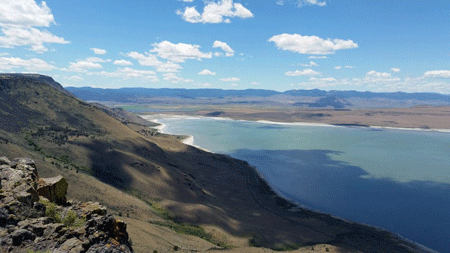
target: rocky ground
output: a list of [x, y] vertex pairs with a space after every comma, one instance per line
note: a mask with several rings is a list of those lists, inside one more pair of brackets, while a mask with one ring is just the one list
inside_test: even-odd
[[67, 182], [63, 177], [59, 176], [52, 178], [39, 178], [34, 160], [19, 158], [12, 161], [0, 156], [0, 252], [68, 252], [72, 253], [85, 252], [100, 252], [104, 253], [133, 252], [126, 228], [126, 224], [122, 221], [116, 219], [111, 215], [107, 215], [106, 208], [98, 203], [89, 202], [83, 203], [66, 200], [67, 188]]

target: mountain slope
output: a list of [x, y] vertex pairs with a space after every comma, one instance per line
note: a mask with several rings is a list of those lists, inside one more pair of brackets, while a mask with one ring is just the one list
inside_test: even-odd
[[[173, 136], [161, 135], [157, 136], [145, 135], [150, 130], [134, 125], [132, 129], [94, 106], [67, 95], [32, 77], [22, 76], [3, 76], [0, 80], [0, 152], [9, 157], [32, 157], [41, 169], [41, 176], [63, 175], [71, 186], [69, 198], [99, 201], [105, 204], [114, 213], [129, 216], [124, 220], [130, 223], [129, 232], [134, 244], [145, 253], [156, 248], [164, 252], [174, 250], [174, 245], [185, 250], [205, 251], [216, 248], [259, 246], [276, 249], [291, 249], [309, 245], [309, 248], [300, 248], [298, 252], [309, 250], [311, 245], [328, 243], [339, 252], [412, 252], [414, 244], [403, 242], [395, 235], [369, 227], [340, 220], [327, 215], [305, 210], [291, 211], [293, 205], [278, 197], [247, 163], [224, 155], [209, 153], [181, 143]], [[193, 233], [207, 240], [179, 235], [167, 227], [177, 231]]]

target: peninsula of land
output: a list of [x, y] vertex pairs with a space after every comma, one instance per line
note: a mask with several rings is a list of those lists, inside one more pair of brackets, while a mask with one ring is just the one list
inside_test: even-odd
[[264, 107], [260, 108], [252, 106], [227, 106], [223, 107], [219, 106], [208, 106], [206, 109], [193, 106], [181, 108], [177, 106], [166, 106], [157, 105], [157, 112], [153, 111], [147, 112], [143, 111], [139, 113], [144, 115], [155, 114], [178, 115], [228, 118], [240, 120], [261, 121], [267, 121], [285, 123], [314, 123], [345, 126], [400, 128], [427, 130], [450, 130], [450, 107], [435, 107], [427, 106], [407, 108], [362, 109], [323, 109], [274, 107], [270, 108]]

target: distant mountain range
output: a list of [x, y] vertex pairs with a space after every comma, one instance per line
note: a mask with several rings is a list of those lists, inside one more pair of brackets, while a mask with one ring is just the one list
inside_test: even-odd
[[267, 97], [281, 95], [300, 97], [334, 97], [342, 99], [355, 98], [371, 99], [376, 98], [381, 99], [404, 100], [431, 101], [438, 101], [450, 103], [450, 95], [434, 93], [411, 93], [399, 92], [389, 93], [385, 92], [381, 93], [372, 92], [348, 91], [326, 91], [317, 89], [309, 90], [289, 90], [284, 92], [280, 92], [272, 90], [255, 89], [239, 90], [207, 89], [175, 89], [163, 88], [159, 89], [147, 88], [132, 88], [106, 89], [86, 87], [66, 87], [66, 89], [81, 99], [88, 101], [103, 101], [126, 102], [134, 102], [137, 98], [152, 97], [166, 97], [188, 99], [211, 98], [240, 97]]

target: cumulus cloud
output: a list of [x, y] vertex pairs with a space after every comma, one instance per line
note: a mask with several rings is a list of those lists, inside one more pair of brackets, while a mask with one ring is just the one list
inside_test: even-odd
[[311, 6], [314, 5], [322, 7], [326, 6], [326, 1], [310, 0], [298, 0], [298, 6], [300, 7], [305, 6], [309, 6], [307, 5]]
[[317, 56], [314, 55], [310, 56], [307, 58], [312, 59], [325, 59], [329, 58], [326, 56]]
[[72, 77], [68, 77], [67, 79], [75, 81], [81, 81], [85, 80], [81, 77], [77, 76], [70, 76]]
[[424, 73], [424, 77], [437, 78], [450, 78], [450, 70], [434, 70], [432, 71], [428, 71]]
[[390, 69], [392, 72], [396, 72], [396, 73], [400, 72], [400, 69], [398, 68], [392, 68]]
[[0, 57], [0, 69], [3, 70], [9, 70], [18, 69], [22, 68], [29, 71], [46, 71], [56, 69], [58, 68], [40, 59], [35, 58], [29, 59], [23, 59], [15, 57]]
[[65, 44], [70, 43], [62, 38], [54, 35], [46, 30], [40, 30], [32, 27], [14, 26], [7, 26], [2, 26], [1, 30], [4, 36], [0, 36], [0, 47], [7, 48], [13, 48], [17, 46], [30, 46], [30, 49], [38, 53], [42, 53], [48, 51], [48, 48], [43, 43], [50, 43]]
[[104, 49], [96, 48], [90, 48], [90, 50], [91, 50], [95, 53], [93, 54], [103, 55], [107, 53], [108, 52]]
[[197, 11], [195, 6], [193, 7], [186, 7], [184, 11], [178, 10], [176, 13], [182, 17], [186, 21], [192, 23], [229, 23], [231, 22], [230, 18], [238, 17], [244, 19], [253, 17], [253, 13], [249, 10], [239, 3], [233, 3], [233, 0], [219, 0], [218, 2], [212, 1], [205, 1], [205, 5], [203, 11], [201, 14]]
[[335, 66], [334, 69], [338, 70], [342, 69], [342, 66]]
[[224, 78], [220, 79], [221, 81], [230, 82], [236, 82], [240, 81], [240, 78], [235, 77], [231, 77], [229, 78]]
[[129, 66], [133, 65], [133, 63], [127, 60], [122, 59], [120, 60], [116, 60], [112, 63], [115, 65], [125, 66]]
[[181, 77], [180, 77], [174, 73], [167, 73], [163, 75], [164, 77], [163, 79], [166, 81], [173, 83], [186, 83], [193, 82], [193, 80], [189, 79], [185, 79]]
[[302, 66], [307, 67], [311, 67], [318, 66], [318, 64], [313, 61], [308, 62], [310, 63], [304, 64], [299, 64]]
[[202, 75], [216, 75], [216, 72], [213, 72], [207, 69], [205, 69], [201, 71], [197, 74]]
[[323, 39], [319, 37], [315, 36], [304, 36], [297, 34], [288, 34], [284, 34], [276, 35], [272, 37], [267, 41], [274, 42], [279, 49], [298, 53], [303, 54], [321, 55], [328, 54], [334, 54], [338, 50], [357, 48], [359, 46], [351, 40], [333, 39]]
[[284, 0], [277, 0], [276, 3], [278, 5], [283, 6], [284, 4]]
[[260, 83], [258, 82], [253, 82], [250, 84], [255, 85], [260, 85]]
[[124, 55], [127, 56], [133, 59], [138, 61], [138, 63], [142, 66], [150, 66], [155, 67], [158, 72], [178, 72], [178, 70], [183, 68], [178, 64], [171, 62], [163, 62], [158, 59], [157, 56], [149, 53], [141, 54], [137, 52], [130, 52]]
[[65, 44], [69, 42], [64, 39], [53, 34], [46, 30], [37, 29], [36, 27], [48, 27], [55, 23], [54, 17], [49, 8], [44, 1], [39, 5], [33, 0], [21, 0], [7, 1], [3, 0], [0, 5], [0, 25], [3, 36], [0, 36], [0, 47], [9, 48], [13, 48], [17, 46], [30, 46], [31, 50], [40, 53], [48, 51], [48, 48], [44, 44], [50, 43]]
[[354, 66], [346, 65], [345, 68], [352, 69], [354, 68]]
[[320, 72], [314, 71], [316, 70], [308, 69], [305, 69], [301, 70], [289, 71], [284, 74], [287, 76], [309, 76], [320, 75]]
[[233, 56], [235, 51], [230, 47], [227, 43], [219, 41], [215, 41], [213, 44], [213, 48], [220, 48], [226, 52], [226, 56], [228, 57]]
[[200, 46], [198, 45], [189, 44], [181, 43], [175, 44], [168, 41], [164, 41], [162, 42], [153, 44], [154, 48], [150, 51], [157, 53], [158, 57], [177, 63], [181, 63], [188, 59], [195, 59], [200, 60], [203, 58], [212, 58], [212, 52], [204, 53], [200, 51]]
[[68, 70], [70, 71], [79, 72], [87, 72], [87, 70], [94, 69], [99, 69], [103, 68], [101, 64], [99, 63], [103, 62], [107, 62], [111, 60], [104, 60], [100, 58], [96, 57], [89, 57], [84, 60], [78, 60], [75, 62], [71, 62], [70, 61]]

